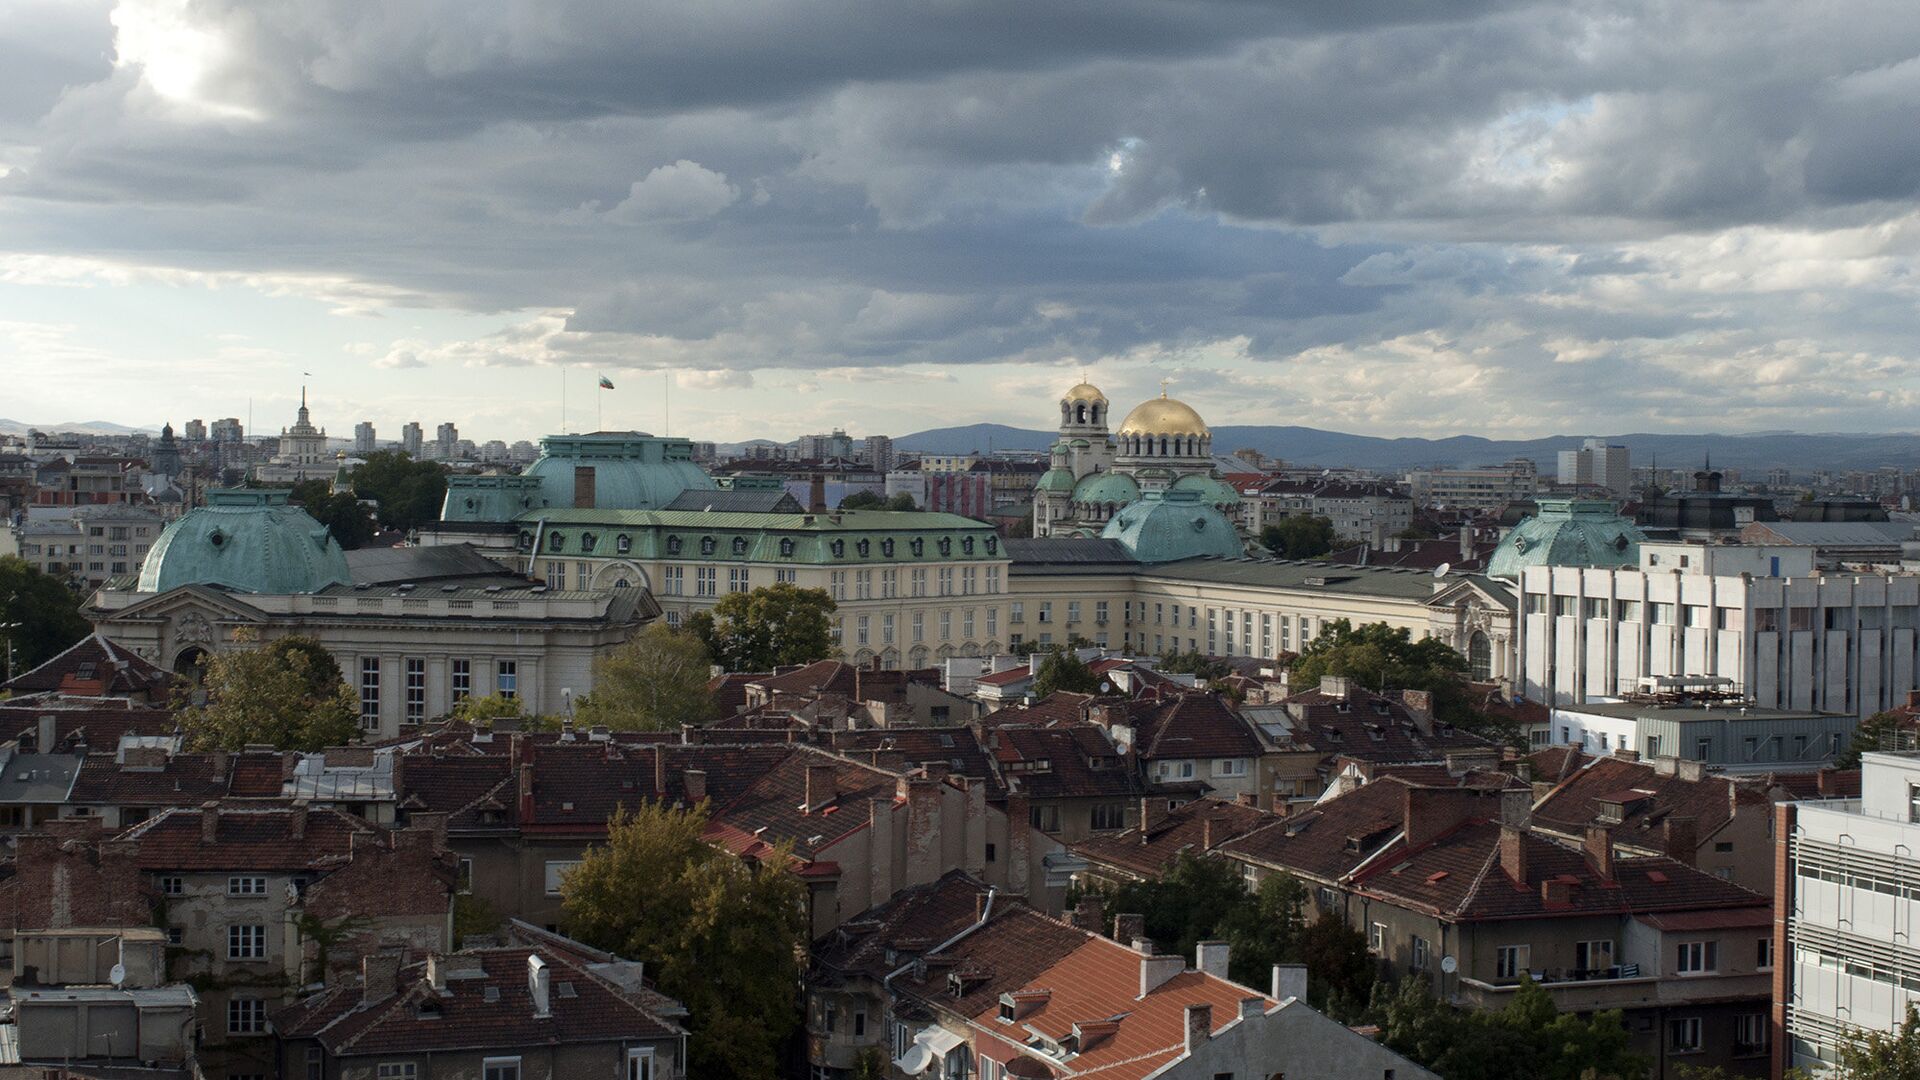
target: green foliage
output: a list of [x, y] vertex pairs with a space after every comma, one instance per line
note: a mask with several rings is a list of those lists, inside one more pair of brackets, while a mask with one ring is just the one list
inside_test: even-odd
[[1415, 524], [1395, 534], [1395, 538], [1403, 540], [1426, 540], [1435, 538], [1434, 533], [1423, 526]]
[[900, 492], [890, 497], [869, 491], [857, 491], [844, 497], [839, 504], [839, 509], [844, 510], [914, 511], [918, 509], [911, 495], [906, 492]]
[[1192, 674], [1201, 679], [1210, 681], [1223, 678], [1232, 673], [1232, 668], [1226, 661], [1210, 657], [1195, 649], [1187, 652], [1169, 652], [1161, 657], [1158, 670], [1170, 674]]
[[352, 475], [353, 492], [359, 498], [375, 500], [379, 508], [379, 520], [385, 526], [404, 531], [438, 520], [446, 488], [446, 468], [438, 463], [414, 461], [405, 451], [385, 450], [369, 454]]
[[610, 820], [607, 845], [590, 849], [562, 885], [569, 932], [585, 942], [644, 963], [661, 991], [682, 1001], [690, 1010], [690, 1077], [775, 1077], [782, 1044], [800, 1023], [796, 990], [807, 939], [805, 887], [785, 869], [790, 852], [783, 846], [752, 869], [701, 839], [708, 820], [704, 805], [688, 812], [645, 802], [630, 812], [620, 811]]
[[769, 671], [778, 666], [805, 664], [829, 658], [834, 654], [830, 617], [837, 606], [825, 590], [779, 583], [742, 593], [729, 593], [709, 612], [697, 612], [688, 621], [688, 630], [700, 639], [716, 662], [729, 672]]
[[1324, 555], [1331, 551], [1336, 540], [1331, 519], [1319, 516], [1291, 515], [1262, 529], [1259, 542], [1277, 557], [1291, 559], [1306, 559]]
[[1628, 1080], [1646, 1075], [1647, 1062], [1630, 1051], [1628, 1033], [1619, 1010], [1597, 1012], [1588, 1019], [1558, 1011], [1545, 989], [1525, 979], [1505, 1007], [1494, 1011], [1457, 1009], [1435, 998], [1426, 979], [1411, 976], [1397, 985], [1377, 987], [1368, 1018], [1381, 1026], [1383, 1044], [1451, 1080]]
[[478, 728], [491, 728], [496, 721], [504, 719], [524, 721], [528, 719], [522, 701], [518, 698], [507, 698], [494, 694], [483, 696], [469, 696], [456, 703], [449, 713], [449, 719], [470, 724]]
[[312, 638], [296, 637], [278, 640], [264, 647], [210, 655], [203, 672], [207, 703], [181, 712], [180, 721], [191, 750], [238, 749], [250, 744], [268, 744], [283, 750], [313, 751], [354, 741], [359, 732], [357, 699], [341, 678], [333, 657]]
[[1055, 646], [1041, 662], [1035, 674], [1033, 693], [1037, 698], [1044, 698], [1058, 691], [1086, 694], [1098, 692], [1099, 678], [1073, 650]]
[[1897, 746], [1897, 738], [1905, 732], [1910, 739], [1913, 725], [1900, 714], [1892, 711], [1883, 711], [1869, 716], [1858, 725], [1846, 749], [1834, 759], [1834, 767], [1844, 769], [1859, 768], [1861, 752], [1878, 751], [1884, 747], [1893, 748]]
[[578, 701], [576, 715], [580, 723], [634, 731], [675, 731], [683, 724], [702, 724], [714, 718], [715, 707], [707, 688], [712, 660], [704, 643], [694, 635], [656, 622], [615, 650], [594, 660], [594, 691]]
[[299, 504], [312, 516], [326, 526], [335, 540], [344, 550], [355, 550], [370, 542], [378, 527], [365, 504], [349, 492], [334, 494], [328, 481], [315, 479], [303, 481], [293, 485], [290, 501]]
[[14, 675], [20, 674], [52, 658], [86, 636], [91, 627], [79, 611], [80, 597], [60, 580], [43, 573], [24, 560], [12, 555], [0, 557], [0, 656], [4, 655], [6, 643], [12, 644]]
[[1340, 619], [1325, 625], [1317, 637], [1306, 645], [1289, 669], [1292, 686], [1313, 689], [1325, 675], [1344, 676], [1376, 694], [1410, 689], [1432, 692], [1435, 714], [1440, 720], [1471, 729], [1487, 729], [1492, 722], [1475, 708], [1466, 687], [1468, 662], [1464, 656], [1437, 638], [1413, 639], [1409, 630], [1375, 622], [1355, 627], [1348, 619]]
[[494, 934], [504, 922], [501, 915], [488, 901], [466, 892], [455, 896], [453, 929], [455, 938], [455, 948], [459, 948], [464, 940], [470, 937]]
[[1891, 1034], [1875, 1031], [1863, 1032], [1854, 1039], [1838, 1046], [1838, 1067], [1822, 1075], [1833, 1080], [1920, 1080], [1920, 1012], [1909, 1003], [1903, 1023]]
[[887, 1080], [887, 1060], [885, 1054], [877, 1047], [869, 1046], [860, 1051], [856, 1057], [853, 1071], [853, 1080]]

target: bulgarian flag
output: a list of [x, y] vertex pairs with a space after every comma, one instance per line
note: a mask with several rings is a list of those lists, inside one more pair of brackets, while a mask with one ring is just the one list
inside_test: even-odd
[[614, 382], [602, 374], [599, 378], [599, 388], [611, 390], [615, 388]]

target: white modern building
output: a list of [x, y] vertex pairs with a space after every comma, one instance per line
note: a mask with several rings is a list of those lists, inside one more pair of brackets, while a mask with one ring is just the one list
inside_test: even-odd
[[1413, 502], [1421, 506], [1498, 511], [1512, 502], [1532, 499], [1539, 489], [1538, 466], [1531, 460], [1516, 458], [1500, 465], [1468, 468], [1414, 470], [1406, 476]]
[[1603, 487], [1615, 497], [1624, 498], [1630, 496], [1632, 485], [1632, 470], [1629, 451], [1625, 446], [1611, 445], [1604, 439], [1585, 439], [1580, 449], [1558, 452], [1558, 480], [1559, 484]]
[[1641, 545], [1639, 565], [1622, 567], [1527, 566], [1520, 574], [1519, 652], [1525, 697], [1557, 706], [1623, 700], [1651, 676], [1724, 677], [1730, 689], [1755, 707], [1867, 716], [1903, 703], [1920, 670], [1920, 574], [1815, 575], [1810, 548], [1650, 543]]
[[1920, 1005], [1920, 944], [1913, 935], [1920, 924], [1920, 757], [1909, 753], [1866, 753], [1862, 760], [1862, 790], [1860, 799], [1789, 803], [1776, 807], [1775, 954], [1781, 959], [1774, 972], [1774, 1076], [1787, 1066], [1817, 1071], [1835, 1062], [1837, 1046], [1862, 1031], [1892, 1032], [1904, 1019], [1908, 1007]]

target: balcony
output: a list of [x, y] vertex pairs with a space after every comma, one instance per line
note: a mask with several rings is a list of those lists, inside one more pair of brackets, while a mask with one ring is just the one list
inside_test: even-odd
[[[1690, 975], [1665, 978], [1635, 964], [1617, 967], [1584, 971], [1571, 969], [1546, 971], [1540, 983], [1563, 1013], [1613, 1009], [1629, 1009], [1687, 1005], [1701, 1002], [1747, 998], [1766, 999], [1772, 994], [1771, 972]], [[1483, 1009], [1504, 1008], [1518, 987], [1518, 983], [1491, 983], [1463, 976], [1457, 980], [1452, 997], [1456, 1004]]]

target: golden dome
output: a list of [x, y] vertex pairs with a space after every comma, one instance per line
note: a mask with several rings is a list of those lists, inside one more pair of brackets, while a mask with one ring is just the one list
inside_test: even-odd
[[1142, 403], [1127, 415], [1117, 430], [1120, 435], [1140, 434], [1145, 435], [1193, 435], [1210, 437], [1211, 431], [1197, 412], [1183, 402], [1166, 397], [1163, 390], [1162, 396]]
[[1089, 383], [1083, 381], [1066, 392], [1062, 400], [1067, 402], [1096, 401], [1105, 403], [1109, 400], [1098, 388]]

